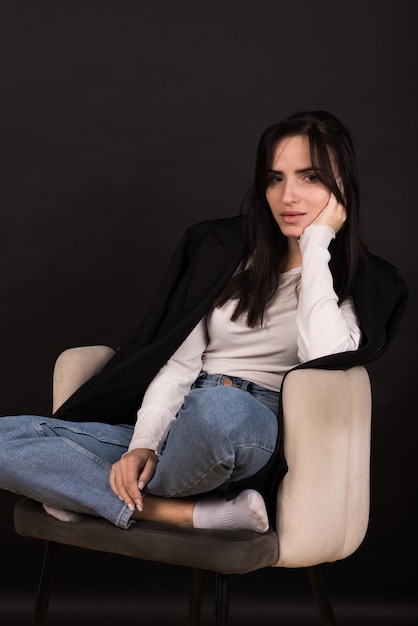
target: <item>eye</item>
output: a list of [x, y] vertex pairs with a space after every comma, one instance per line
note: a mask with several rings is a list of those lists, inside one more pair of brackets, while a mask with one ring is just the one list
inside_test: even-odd
[[305, 181], [306, 179], [306, 182], [311, 183], [318, 182], [318, 176], [314, 173], [308, 173], [304, 178]]
[[268, 181], [269, 185], [274, 184], [276, 184], [282, 182], [283, 179], [281, 175], [271, 173], [270, 175], [269, 173]]

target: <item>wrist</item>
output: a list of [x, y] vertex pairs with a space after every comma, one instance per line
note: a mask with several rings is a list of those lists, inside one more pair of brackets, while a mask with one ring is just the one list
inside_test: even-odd
[[313, 223], [306, 227], [300, 236], [298, 240], [299, 245], [302, 251], [311, 242], [316, 243], [321, 246], [328, 248], [331, 241], [335, 238], [336, 234], [333, 228], [326, 224], [317, 223]]
[[130, 454], [132, 452], [139, 451], [143, 452], [150, 453], [150, 456], [154, 456], [156, 461], [157, 461], [161, 458], [161, 454], [156, 450], [154, 449], [136, 445], [131, 447], [123, 454], [121, 458], [122, 458], [126, 455]]

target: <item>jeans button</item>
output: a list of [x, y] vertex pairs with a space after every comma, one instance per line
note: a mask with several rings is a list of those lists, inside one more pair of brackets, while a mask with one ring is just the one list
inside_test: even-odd
[[222, 382], [222, 384], [228, 386], [232, 386], [233, 384], [232, 380], [228, 378], [225, 378]]

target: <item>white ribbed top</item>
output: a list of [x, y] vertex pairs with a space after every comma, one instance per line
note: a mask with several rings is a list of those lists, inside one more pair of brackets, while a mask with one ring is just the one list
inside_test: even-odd
[[245, 315], [235, 322], [230, 319], [235, 305], [234, 301], [230, 301], [220, 308], [213, 308], [191, 333], [149, 385], [138, 414], [135, 430], [129, 448], [149, 448], [159, 453], [168, 431], [192, 384], [202, 369], [210, 374], [226, 374], [243, 378], [272, 389], [279, 390], [284, 374], [299, 363], [330, 354], [357, 349], [361, 339], [358, 321], [351, 298], [347, 298], [339, 307], [328, 264], [330, 257], [328, 246], [334, 235], [332, 229], [324, 225], [312, 225], [305, 230], [300, 242], [302, 257], [302, 266], [288, 271], [280, 275], [279, 288], [266, 309], [262, 327], [248, 328]]
[[212, 308], [207, 317], [208, 343], [202, 357], [202, 369], [210, 374], [222, 373], [246, 379], [274, 390], [278, 390], [285, 372], [298, 363], [297, 344], [297, 329], [295, 311], [297, 307], [301, 278], [301, 267], [280, 274], [279, 289], [266, 308], [262, 327], [250, 328], [246, 325], [246, 314], [234, 323], [230, 319], [236, 305], [236, 301], [229, 301], [221, 308]]

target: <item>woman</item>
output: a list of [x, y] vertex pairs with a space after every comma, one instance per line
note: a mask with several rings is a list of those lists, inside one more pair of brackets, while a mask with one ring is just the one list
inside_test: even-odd
[[383, 354], [396, 332], [406, 304], [407, 288], [394, 267], [368, 253], [359, 238], [359, 197], [354, 152], [349, 131], [330, 112], [299, 112], [265, 130], [259, 144], [254, 185], [245, 202], [242, 216], [204, 222], [186, 231], [148, 315], [134, 334], [103, 369], [69, 399], [52, 418], [25, 416], [1, 418], [0, 487], [38, 499], [53, 516], [69, 521], [84, 513], [102, 516], [122, 528], [144, 519], [202, 528], [248, 528], [264, 533], [269, 527], [267, 484], [277, 484], [287, 470], [281, 444], [280, 389], [285, 374], [295, 367], [347, 367], [371, 361]]

